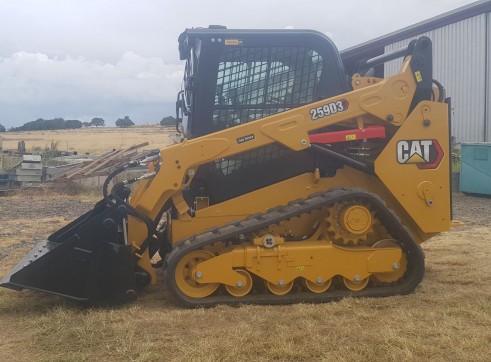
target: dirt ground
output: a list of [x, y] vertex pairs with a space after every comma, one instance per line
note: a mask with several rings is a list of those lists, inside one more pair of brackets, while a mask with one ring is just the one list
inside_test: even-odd
[[[241, 360], [414, 361], [426, 360], [447, 361], [490, 361], [491, 347], [491, 198], [454, 194], [454, 218], [465, 222], [465, 226], [437, 236], [424, 244], [427, 271], [425, 279], [412, 295], [373, 299], [349, 299], [323, 304], [302, 304], [283, 306], [246, 306], [236, 307], [220, 306], [209, 309], [184, 309], [173, 305], [163, 283], [148, 289], [137, 302], [117, 308], [91, 308], [56, 297], [28, 291], [16, 292], [6, 289], [0, 289], [0, 361], [14, 360], [21, 361], [89, 361], [222, 360]], [[0, 278], [36, 243], [92, 207], [94, 201], [74, 196], [52, 195], [20, 195], [0, 198]]]

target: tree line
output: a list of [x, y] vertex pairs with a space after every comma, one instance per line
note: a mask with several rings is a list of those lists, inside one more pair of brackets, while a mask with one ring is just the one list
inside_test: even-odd
[[47, 120], [40, 118], [36, 120], [28, 122], [23, 125], [19, 127], [13, 127], [8, 130], [11, 131], [22, 131], [45, 130], [71, 129], [82, 128], [82, 122], [78, 120], [65, 120], [62, 118], [56, 118]]
[[[46, 119], [40, 118], [34, 121], [30, 121], [19, 127], [13, 127], [8, 130], [12, 132], [23, 131], [48, 130], [72, 129], [76, 129], [84, 127], [104, 127], [106, 123], [104, 119], [100, 117], [95, 117], [89, 122], [83, 122], [79, 120], [66, 120], [59, 117], [52, 119]], [[118, 118], [115, 123], [116, 126], [126, 128], [135, 125], [128, 115], [123, 118]], [[159, 124], [162, 126], [174, 126], [176, 123], [176, 119], [170, 115], [166, 117], [163, 117]], [[7, 132], [7, 129], [0, 123], [0, 132]]]

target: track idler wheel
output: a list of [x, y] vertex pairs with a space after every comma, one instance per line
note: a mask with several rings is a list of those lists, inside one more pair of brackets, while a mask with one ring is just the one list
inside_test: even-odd
[[[407, 261], [404, 252], [402, 258], [399, 264], [393, 264], [393, 272], [385, 273], [375, 273], [372, 275], [375, 280], [380, 283], [392, 283], [397, 281], [402, 278], [406, 271], [407, 267]], [[372, 248], [397, 247], [401, 247], [395, 240], [391, 239], [384, 239], [375, 243]]]
[[197, 281], [200, 277], [199, 273], [196, 273], [196, 266], [200, 263], [210, 259], [215, 256], [210, 252], [202, 250], [196, 250], [198, 251], [193, 251], [185, 255], [177, 264], [175, 272], [175, 281], [177, 286], [182, 293], [189, 297], [196, 298], [203, 298], [208, 296], [215, 292], [219, 286], [219, 283], [212, 283], [202, 284]]
[[240, 270], [236, 270], [236, 272], [242, 275], [246, 280], [245, 284], [242, 284], [235, 286], [226, 285], [225, 287], [228, 293], [233, 296], [238, 297], [242, 297], [246, 295], [251, 291], [253, 284], [253, 280], [249, 272], [241, 269]]

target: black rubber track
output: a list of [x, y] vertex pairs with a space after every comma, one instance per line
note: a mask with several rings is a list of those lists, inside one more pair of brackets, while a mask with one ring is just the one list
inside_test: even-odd
[[[287, 205], [274, 208], [263, 214], [255, 215], [241, 221], [235, 222], [219, 228], [212, 229], [188, 239], [180, 241], [166, 259], [166, 273], [167, 285], [178, 304], [189, 307], [206, 307], [221, 304], [288, 304], [302, 302], [312, 303], [333, 301], [346, 297], [379, 297], [408, 294], [412, 292], [423, 279], [425, 269], [424, 264], [424, 253], [407, 228], [401, 224], [401, 220], [392, 210], [388, 209], [384, 201], [378, 196], [361, 189], [351, 189], [342, 188], [314, 194], [308, 198], [291, 202]], [[368, 287], [361, 291], [355, 292], [347, 290], [330, 290], [321, 294], [316, 294], [309, 292], [293, 292], [279, 297], [270, 293], [260, 294], [252, 293], [243, 297], [233, 297], [225, 293], [197, 299], [189, 297], [180, 292], [175, 281], [175, 269], [180, 259], [189, 252], [201, 249], [205, 246], [216, 242], [229, 240], [243, 233], [248, 233], [311, 211], [331, 206], [340, 201], [354, 201], [369, 204], [376, 217], [400, 245], [407, 259], [407, 270], [401, 281], [394, 284], [390, 284], [378, 287]]]

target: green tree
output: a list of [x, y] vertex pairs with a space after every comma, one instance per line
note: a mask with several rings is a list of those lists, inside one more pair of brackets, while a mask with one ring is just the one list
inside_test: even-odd
[[176, 122], [176, 118], [175, 118], [171, 116], [168, 116], [161, 119], [160, 124], [162, 126], [175, 126]]
[[97, 117], [95, 118], [93, 118], [90, 123], [92, 126], [99, 127], [104, 127], [105, 125], [105, 120], [103, 118]]
[[82, 122], [78, 120], [66, 120], [65, 123], [64, 127], [68, 129], [77, 129], [82, 127]]
[[13, 131], [21, 131], [44, 130], [72, 129], [83, 127], [82, 126], [82, 122], [78, 120], [68, 120], [66, 121], [62, 118], [56, 118], [47, 120], [40, 118], [37, 120], [25, 123], [24, 125], [10, 129]]
[[0, 132], [6, 132], [6, 128], [1, 124], [0, 125]]
[[84, 122], [82, 123], [83, 127], [85, 127], [86, 128], [91, 126], [91, 122]]
[[50, 120], [46, 120], [47, 129], [49, 130], [62, 129], [66, 128], [66, 124], [64, 119], [62, 117], [58, 117]]
[[117, 118], [119, 119], [115, 122], [116, 126], [124, 128], [130, 127], [130, 126], [134, 125], [134, 122], [128, 117], [130, 116], [126, 116], [123, 118]]

